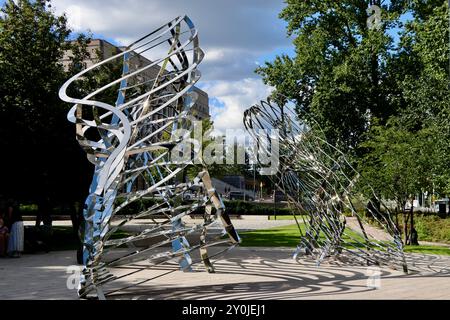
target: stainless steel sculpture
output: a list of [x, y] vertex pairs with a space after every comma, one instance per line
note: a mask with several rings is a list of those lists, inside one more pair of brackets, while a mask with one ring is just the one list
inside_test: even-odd
[[[200, 249], [201, 259], [209, 272], [215, 271], [206, 248], [219, 244], [230, 248], [238, 244], [240, 240], [225, 210], [222, 200], [213, 187], [206, 167], [196, 147], [194, 153], [201, 168], [200, 173], [191, 181], [185, 178], [186, 167], [194, 165], [192, 161], [180, 161], [176, 155], [186, 151], [182, 140], [188, 138], [193, 128], [193, 122], [189, 116], [196, 99], [194, 84], [200, 79], [200, 73], [197, 69], [204, 55], [199, 46], [198, 32], [189, 18], [185, 16], [173, 20], [135, 42], [119, 53], [84, 70], [67, 81], [60, 90], [61, 99], [74, 105], [67, 118], [76, 125], [76, 137], [81, 147], [86, 151], [89, 161], [95, 165], [95, 171], [84, 211], [85, 224], [83, 233], [84, 241], [83, 261], [84, 266], [80, 283], [79, 296], [84, 297], [92, 293], [103, 299], [105, 294], [102, 286], [117, 278], [110, 273], [109, 268], [145, 260], [154, 266], [177, 258], [182, 269], [187, 271], [194, 262], [190, 254], [193, 250]], [[123, 64], [123, 73], [112, 82], [103, 84], [96, 90], [81, 98], [68, 97], [68, 91], [74, 83], [89, 78], [91, 73], [109, 64]], [[117, 230], [131, 221], [144, 217], [151, 220], [146, 229], [132, 235], [111, 239]], [[203, 212], [203, 223], [189, 227], [184, 225], [182, 218], [195, 212]], [[220, 234], [209, 239], [208, 228], [220, 221], [229, 238]], [[149, 64], [142, 64], [139, 58], [150, 51], [164, 54]], [[182, 196], [186, 192], [196, 195], [189, 202]], [[117, 96], [115, 103], [105, 98], [111, 92]], [[187, 133], [181, 138], [173, 133], [182, 128]], [[188, 236], [198, 239], [193, 244], [189, 243]]]
[[[312, 128], [305, 119], [299, 116], [289, 104], [278, 104], [270, 99], [245, 111], [244, 119], [245, 127], [260, 149], [267, 153], [271, 153], [271, 140], [268, 135], [274, 130], [278, 131], [279, 139], [278, 144], [280, 169], [271, 178], [276, 187], [285, 194], [295, 215], [301, 236], [301, 240], [294, 257], [308, 256], [313, 257], [319, 265], [324, 259], [332, 257], [350, 263], [362, 263], [370, 265], [387, 265], [395, 268], [400, 267], [407, 272], [400, 232], [392, 220], [389, 210], [385, 205], [382, 211], [376, 203], [384, 204], [376, 196], [370, 186], [363, 186], [372, 193], [366, 213], [383, 228], [385, 232], [376, 232], [376, 229], [368, 231], [360, 214], [353, 205], [353, 200], [359, 195], [353, 190], [359, 176], [342, 153], [326, 141], [320, 129]], [[351, 230], [347, 227], [349, 223], [353, 224]]]

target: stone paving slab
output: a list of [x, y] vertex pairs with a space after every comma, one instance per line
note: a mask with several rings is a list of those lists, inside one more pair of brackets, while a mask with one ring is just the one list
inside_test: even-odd
[[[439, 299], [450, 300], [450, 257], [423, 255], [411, 255], [407, 258], [422, 267], [420, 273], [405, 275], [402, 272], [381, 268], [380, 289], [368, 288], [368, 269], [364, 267], [348, 266], [338, 266], [328, 263], [322, 264], [319, 268], [311, 261], [296, 262], [291, 258], [293, 250], [286, 248], [236, 248], [215, 262], [217, 273], [207, 274], [199, 264], [192, 273], [181, 273], [174, 264], [166, 264], [150, 270], [146, 269], [129, 277], [114, 282], [105, 286], [105, 292], [155, 277], [159, 277], [138, 286], [111, 294], [108, 299], [143, 299], [147, 300], [186, 299], [204, 300], [217, 299], [237, 299], [241, 300], [252, 299], [278, 299], [282, 300], [303, 299]], [[0, 299], [77, 299], [76, 291], [67, 289], [67, 266], [75, 264], [75, 252], [65, 251], [39, 255], [25, 255], [19, 259], [0, 259]], [[122, 269], [114, 269], [112, 273], [121, 274], [139, 269], [142, 265], [137, 265]]]

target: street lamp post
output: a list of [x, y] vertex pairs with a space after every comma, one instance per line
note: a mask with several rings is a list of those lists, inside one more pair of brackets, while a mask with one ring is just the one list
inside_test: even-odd
[[253, 180], [254, 191], [253, 189], [254, 193], [255, 194], [253, 194], [255, 198], [256, 201], [256, 165], [254, 162], [253, 167], [253, 175], [254, 181]]
[[260, 185], [260, 199], [264, 198], [263, 197], [263, 183], [261, 180]]

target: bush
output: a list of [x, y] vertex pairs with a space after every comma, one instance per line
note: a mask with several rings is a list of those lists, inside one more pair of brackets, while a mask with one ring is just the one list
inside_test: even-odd
[[[264, 204], [251, 202], [237, 201], [224, 201], [225, 207], [228, 214], [233, 215], [263, 215], [268, 216], [274, 214], [274, 204]], [[152, 199], [142, 199], [133, 203], [132, 203], [123, 209], [118, 213], [121, 215], [130, 215], [134, 214], [144, 208], [148, 208], [155, 204], [155, 201]], [[280, 205], [275, 205], [275, 213], [278, 215], [291, 215], [292, 211], [286, 207], [280, 207]], [[200, 208], [191, 214], [198, 215], [204, 215], [204, 209]], [[119, 200], [119, 204], [120, 202], [123, 200]]]
[[415, 221], [415, 227], [418, 233], [419, 241], [443, 242], [450, 243], [450, 218], [441, 219], [437, 216], [433, 215], [428, 216], [422, 215], [418, 215], [414, 217]]
[[260, 215], [267, 216], [276, 214], [277, 215], [283, 215], [287, 216], [292, 214], [292, 212], [289, 208], [276, 206], [274, 209], [273, 204], [264, 204], [251, 202], [237, 201], [225, 201], [225, 206], [228, 214], [237, 215]]
[[[292, 214], [292, 212], [288, 207], [284, 207], [280, 204], [276, 204], [274, 209], [274, 204], [264, 204], [252, 202], [236, 201], [224, 201], [227, 213], [233, 215], [262, 215], [267, 216], [276, 214], [277, 215], [283, 215], [288, 216]], [[149, 198], [144, 198], [131, 203], [121, 210], [117, 215], [133, 215], [156, 204], [156, 200]], [[21, 205], [21, 211], [23, 215], [36, 215], [38, 210], [36, 205]], [[59, 207], [55, 207], [52, 214], [62, 214], [63, 210]], [[204, 208], [201, 208], [192, 213], [195, 215], [204, 215]], [[119, 198], [116, 203], [117, 206], [123, 203], [126, 199]], [[171, 202], [172, 206], [176, 203]]]

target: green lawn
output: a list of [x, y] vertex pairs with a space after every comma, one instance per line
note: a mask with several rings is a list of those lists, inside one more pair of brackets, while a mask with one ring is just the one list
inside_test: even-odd
[[[268, 220], [295, 220], [293, 215], [282, 215], [278, 216], [270, 215], [268, 218]], [[301, 217], [296, 218], [299, 219], [301, 219]]]
[[299, 231], [297, 225], [291, 225], [287, 226], [274, 228], [262, 230], [251, 231], [239, 233], [242, 240], [241, 246], [248, 247], [295, 247], [299, 244], [300, 236]]
[[[300, 235], [297, 224], [287, 226], [279, 227], [269, 229], [244, 232], [239, 234], [242, 239], [242, 246], [247, 247], [296, 247], [299, 243], [300, 239]], [[356, 246], [360, 246], [357, 242], [364, 242], [364, 239], [359, 235], [351, 230], [347, 229], [346, 232], [349, 236], [343, 238]], [[305, 233], [305, 224], [300, 224], [302, 232]], [[350, 238], [354, 238], [356, 241], [354, 241]]]
[[446, 247], [436, 246], [428, 246], [422, 245], [424, 246], [406, 246], [404, 249], [405, 252], [411, 253], [432, 254], [441, 255], [445, 255], [450, 256], [450, 248]]
[[[294, 248], [299, 244], [300, 234], [296, 224], [287, 226], [268, 229], [243, 232], [239, 234], [242, 239], [242, 243], [241, 246], [246, 247], [290, 247]], [[450, 248], [437, 246], [407, 246], [404, 252], [416, 253], [446, 255], [450, 255]], [[352, 245], [359, 247], [362, 246], [357, 242], [364, 242], [364, 239], [358, 234], [347, 228], [346, 233], [349, 235], [344, 239]], [[301, 225], [303, 233], [304, 231], [304, 225]], [[356, 239], [357, 241], [352, 240], [349, 236]]]

